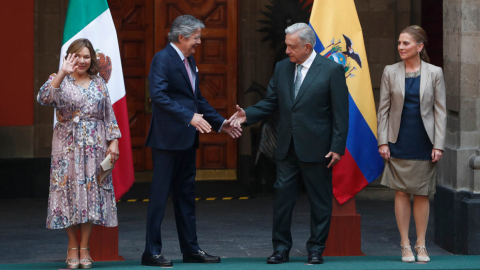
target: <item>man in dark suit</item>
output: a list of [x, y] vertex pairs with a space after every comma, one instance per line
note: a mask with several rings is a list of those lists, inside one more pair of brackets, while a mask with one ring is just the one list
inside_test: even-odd
[[301, 175], [309, 196], [311, 209], [311, 235], [307, 243], [308, 262], [312, 264], [323, 263], [323, 253], [329, 230], [332, 210], [332, 166], [338, 162], [345, 151], [349, 120], [348, 91], [343, 67], [335, 62], [316, 53], [313, 49], [316, 40], [314, 32], [307, 24], [300, 23], [287, 27], [285, 40], [287, 47], [286, 52], [290, 58], [277, 63], [273, 76], [269, 84], [266, 98], [256, 104], [244, 110], [237, 106], [237, 112], [233, 124], [237, 126], [242, 123], [252, 125], [279, 110], [279, 124], [277, 132], [277, 147], [276, 151], [277, 167], [277, 179], [274, 186], [276, 190], [274, 207], [273, 233], [272, 238], [274, 253], [267, 259], [267, 263], [281, 263], [289, 261], [289, 252], [292, 246], [292, 239], [290, 229], [293, 208], [300, 194], [298, 183]]
[[210, 255], [201, 250], [197, 242], [195, 208], [196, 151], [198, 147], [199, 133], [209, 133], [212, 127], [218, 132], [223, 131], [228, 133], [234, 138], [240, 137], [240, 129], [234, 129], [230, 124], [230, 120], [226, 120], [215, 111], [201, 94], [199, 87], [198, 71], [193, 55], [195, 49], [200, 43], [201, 29], [205, 27], [202, 22], [189, 15], [185, 15], [177, 17], [172, 24], [168, 37], [170, 42], [166, 47], [155, 55], [152, 61], [149, 77], [150, 85], [150, 94], [153, 105], [153, 110], [150, 128], [145, 146], [151, 147], [154, 167], [147, 216], [146, 246], [142, 258], [142, 265], [159, 266], [170, 266], [174, 264], [162, 256], [161, 225], [169, 192], [171, 191], [180, 246], [183, 257], [183, 262], [221, 262], [219, 257]]

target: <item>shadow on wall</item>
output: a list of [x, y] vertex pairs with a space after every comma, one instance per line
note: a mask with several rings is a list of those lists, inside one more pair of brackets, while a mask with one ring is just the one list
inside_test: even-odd
[[[286, 47], [284, 40], [285, 38], [285, 29], [292, 24], [303, 22], [308, 24], [310, 16], [310, 11], [313, 4], [305, 0], [272, 0], [270, 5], [264, 6], [270, 11], [266, 12], [262, 12], [268, 19], [258, 21], [267, 25], [257, 31], [267, 33], [261, 42], [270, 42], [270, 46], [275, 52], [275, 59], [272, 68], [272, 74], [276, 63], [288, 57], [285, 53]], [[278, 112], [262, 121], [259, 129], [252, 128], [251, 133], [252, 149], [252, 153], [255, 153], [255, 164], [254, 169], [255, 181], [251, 187], [255, 193], [260, 193], [264, 194], [273, 192], [273, 185], [276, 179], [276, 169], [275, 152], [277, 143], [276, 140], [276, 131], [279, 117]], [[267, 92], [266, 86], [261, 85], [254, 81], [251, 86], [245, 91], [245, 94], [253, 92], [258, 94], [261, 100], [265, 97]]]
[[1, 176], [0, 187], [0, 199], [25, 198], [48, 198], [49, 190], [50, 165], [51, 159], [47, 157], [48, 158], [0, 159], [0, 172]]

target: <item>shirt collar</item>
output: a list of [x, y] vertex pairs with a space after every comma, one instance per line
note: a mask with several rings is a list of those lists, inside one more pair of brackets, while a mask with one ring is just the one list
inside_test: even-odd
[[172, 42], [170, 42], [170, 44], [176, 51], [180, 57], [182, 61], [183, 62], [185, 58], [185, 57], [180, 49]]
[[301, 64], [304, 67], [308, 69], [309, 69], [313, 62], [317, 54], [315, 50], [314, 49], [308, 59]]

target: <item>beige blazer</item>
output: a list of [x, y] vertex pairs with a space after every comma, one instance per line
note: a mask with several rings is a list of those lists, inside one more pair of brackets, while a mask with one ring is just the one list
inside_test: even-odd
[[[424, 126], [429, 137], [435, 149], [444, 150], [446, 131], [446, 92], [442, 70], [441, 68], [422, 61], [421, 66], [420, 93], [420, 111]], [[389, 143], [387, 142], [396, 143], [400, 126], [405, 94], [405, 65], [403, 61], [395, 64], [386, 66], [383, 73], [380, 90], [380, 99], [377, 117], [378, 124], [377, 131], [378, 146]]]

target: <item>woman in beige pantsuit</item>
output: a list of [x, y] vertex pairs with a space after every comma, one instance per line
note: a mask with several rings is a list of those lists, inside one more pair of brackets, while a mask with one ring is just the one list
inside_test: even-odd
[[386, 66], [382, 78], [380, 92], [380, 100], [378, 114], [378, 137], [379, 153], [385, 160], [385, 168], [382, 178], [382, 184], [396, 190], [395, 197], [395, 214], [401, 238], [402, 256], [402, 262], [415, 262], [408, 235], [411, 213], [410, 195], [414, 194], [414, 202], [413, 211], [417, 235], [415, 246], [418, 261], [428, 262], [430, 259], [425, 247], [425, 237], [430, 209], [428, 195], [435, 193], [435, 186], [437, 167], [437, 163], [442, 157], [444, 148], [446, 127], [446, 96], [442, 69], [428, 63], [429, 59], [426, 52], [427, 38], [425, 31], [420, 26], [412, 25], [401, 31], [398, 42], [398, 49], [402, 62]]

